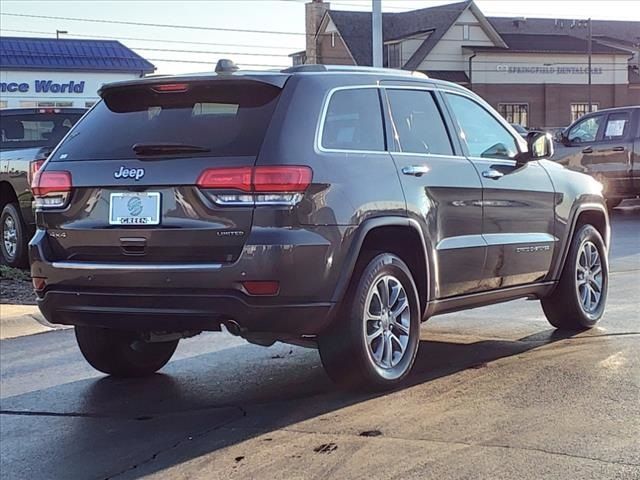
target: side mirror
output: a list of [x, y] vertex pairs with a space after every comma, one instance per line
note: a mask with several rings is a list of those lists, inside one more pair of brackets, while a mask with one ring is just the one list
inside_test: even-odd
[[543, 132], [530, 132], [527, 136], [526, 141], [527, 139], [528, 150], [527, 152], [523, 152], [518, 156], [517, 161], [521, 163], [552, 157], [554, 153], [554, 149], [552, 137], [549, 133]]

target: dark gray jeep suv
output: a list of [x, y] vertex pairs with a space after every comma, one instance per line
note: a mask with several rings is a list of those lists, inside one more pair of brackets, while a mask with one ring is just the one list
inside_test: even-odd
[[318, 347], [327, 373], [342, 385], [392, 388], [410, 372], [418, 347], [421, 322], [433, 315], [520, 298], [541, 299], [546, 316], [556, 328], [576, 330], [592, 327], [602, 316], [607, 294], [609, 222], [600, 184], [592, 178], [543, 159], [553, 153], [549, 135], [534, 133], [524, 140], [485, 102], [461, 86], [399, 71], [313, 65], [276, 72], [242, 72], [227, 68], [197, 76], [157, 77], [103, 86], [100, 101], [69, 133], [34, 179], [38, 230], [30, 245], [32, 274], [40, 308], [49, 322], [74, 325], [80, 349], [89, 363], [102, 372], [122, 376], [148, 375], [169, 362], [179, 339], [225, 326], [228, 331], [263, 346], [278, 341]]

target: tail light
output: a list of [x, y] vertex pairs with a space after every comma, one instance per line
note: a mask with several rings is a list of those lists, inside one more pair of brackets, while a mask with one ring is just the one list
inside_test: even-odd
[[[311, 184], [313, 173], [310, 167], [304, 166], [260, 166], [258, 167], [217, 168], [203, 170], [197, 181], [197, 186], [201, 189], [206, 190], [208, 195], [218, 204], [227, 205], [282, 205], [289, 206], [294, 205], [300, 201], [304, 192]], [[221, 192], [236, 190], [244, 193]]]
[[29, 171], [28, 169], [27, 176], [28, 182], [30, 186], [33, 185], [33, 182], [36, 174], [41, 168], [45, 161], [45, 159], [37, 159], [39, 160], [34, 160], [30, 162], [29, 167]]
[[162, 84], [151, 87], [151, 89], [157, 93], [181, 93], [185, 92], [189, 89], [189, 85], [185, 83], [174, 83], [170, 84]]
[[70, 172], [66, 171], [48, 171], [38, 170], [33, 179], [31, 189], [35, 199], [35, 203], [36, 207], [45, 208], [57, 208], [64, 207], [69, 199], [69, 195], [72, 190], [72, 178]]

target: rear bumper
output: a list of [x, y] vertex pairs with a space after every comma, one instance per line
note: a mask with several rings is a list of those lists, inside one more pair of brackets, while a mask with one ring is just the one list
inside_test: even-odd
[[121, 293], [93, 291], [63, 291], [49, 290], [38, 301], [38, 305], [45, 318], [52, 323], [72, 325], [82, 325], [131, 330], [165, 331], [220, 330], [220, 324], [229, 320], [237, 322], [242, 329], [253, 332], [263, 332], [296, 335], [313, 335], [322, 331], [327, 325], [333, 303], [274, 304], [268, 305], [249, 302], [236, 292], [212, 292], [208, 294], [176, 294], [169, 291], [161, 292], [147, 292]]
[[[31, 276], [46, 278], [46, 287], [39, 295], [38, 304], [45, 318], [52, 323], [72, 325], [89, 325], [112, 328], [165, 331], [218, 330], [224, 321], [233, 320], [245, 331], [290, 335], [316, 335], [330, 323], [335, 304], [334, 295], [341, 270], [339, 262], [331, 261], [337, 242], [332, 242], [324, 229], [276, 229], [253, 230], [239, 259], [230, 264], [152, 264], [141, 261], [111, 264], [50, 260], [50, 243], [56, 240], [39, 229], [30, 243]], [[242, 288], [242, 281], [276, 280], [280, 282], [279, 294], [274, 296], [251, 296]]]

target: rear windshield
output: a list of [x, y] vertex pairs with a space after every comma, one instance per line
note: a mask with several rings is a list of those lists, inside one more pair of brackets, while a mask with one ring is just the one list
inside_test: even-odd
[[[151, 156], [256, 156], [259, 150], [277, 102], [281, 89], [255, 81], [212, 81], [206, 84], [190, 84], [185, 91], [158, 93], [159, 87], [144, 85], [106, 92], [103, 100], [78, 125], [56, 152], [53, 161], [134, 158], [138, 155]], [[183, 145], [191, 148], [180, 154], [180, 149], [170, 152], [152, 149], [154, 145]]]
[[2, 115], [0, 112], [1, 150], [13, 149], [55, 146], [80, 118], [81, 114], [43, 113]]

